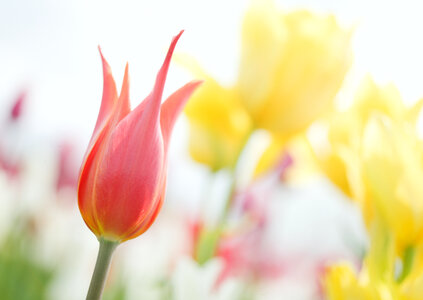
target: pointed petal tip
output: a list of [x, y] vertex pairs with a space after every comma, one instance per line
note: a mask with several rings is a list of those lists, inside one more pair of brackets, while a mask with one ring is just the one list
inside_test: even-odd
[[203, 80], [193, 80], [186, 84], [182, 87], [176, 91], [162, 104], [161, 111], [160, 119], [162, 132], [165, 148], [167, 149], [168, 144], [174, 123], [188, 100], [192, 94], [203, 82]]
[[181, 30], [177, 35], [173, 37], [171, 44], [169, 48], [167, 58], [171, 57], [173, 53], [175, 47], [180, 38], [184, 31], [185, 30]]
[[127, 77], [129, 77], [129, 64], [130, 63], [126, 62], [124, 75], [124, 79]]
[[123, 94], [126, 98], [129, 97], [129, 65], [127, 61], [125, 68], [124, 76], [121, 89], [121, 97]]
[[180, 30], [180, 32], [174, 37], [178, 39], [179, 39], [182, 34], [183, 34], [185, 30], [184, 29]]
[[202, 79], [197, 79], [196, 80], [192, 80], [192, 81], [188, 83], [195, 86], [199, 86], [201, 85], [206, 81]]
[[186, 94], [185, 97], [185, 99], [181, 104], [183, 103], [183, 105], [188, 101], [192, 94], [203, 84], [205, 80], [201, 80], [195, 79], [197, 80], [193, 80], [184, 85], [180, 90], [184, 90]]
[[99, 52], [102, 62], [104, 72], [108, 72], [111, 73], [111, 68], [106, 59], [105, 59], [100, 46], [99, 44], [98, 47]]
[[[204, 80], [193, 80], [189, 82], [182, 88], [184, 88], [188, 91], [189, 89], [189, 96], [186, 98], [189, 98], [204, 82]], [[188, 101], [188, 99], [185, 100]]]
[[196, 91], [205, 81], [206, 80], [196, 79], [187, 83], [185, 86], [188, 90], [191, 90], [190, 95]]
[[182, 30], [175, 36], [174, 36], [168, 49], [166, 56], [158, 73], [156, 77], [156, 82], [152, 94], [151, 108], [154, 113], [151, 114], [158, 116], [160, 108], [161, 100], [164, 87], [169, 67], [172, 56], [177, 43], [179, 39], [183, 32]]
[[100, 45], [98, 45], [98, 50], [100, 55], [103, 62], [105, 61], [104, 54], [103, 56], [102, 50]]

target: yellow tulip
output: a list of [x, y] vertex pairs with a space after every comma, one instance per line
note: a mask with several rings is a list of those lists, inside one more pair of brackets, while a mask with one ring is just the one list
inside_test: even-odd
[[366, 264], [364, 264], [358, 275], [349, 263], [343, 262], [345, 263], [340, 263], [329, 268], [324, 279], [324, 285], [328, 300], [416, 300], [421, 298], [414, 298], [401, 291], [400, 283], [395, 282], [395, 280], [385, 281], [378, 278], [372, 278]]
[[204, 76], [205, 80], [204, 84], [195, 92], [186, 106], [185, 111], [190, 124], [189, 151], [193, 159], [208, 166], [214, 171], [224, 168], [233, 168], [242, 149], [251, 131], [251, 121], [249, 116], [239, 101], [238, 91], [234, 88], [227, 88], [223, 87], [210, 77]]
[[371, 228], [370, 233], [371, 245], [358, 274], [350, 264], [346, 262], [342, 262], [329, 267], [327, 272], [324, 277], [323, 282], [329, 300], [347, 300], [351, 299], [362, 300], [421, 300], [423, 293], [423, 244], [421, 243], [414, 248], [410, 257], [397, 257], [394, 236], [383, 220], [377, 217]]
[[408, 110], [405, 105], [397, 88], [392, 84], [388, 84], [384, 86], [378, 86], [369, 75], [363, 81], [356, 95], [355, 100], [351, 109], [352, 113], [355, 114], [360, 123], [360, 128], [364, 125], [372, 114], [376, 112], [386, 115], [395, 120], [404, 120], [407, 118]]
[[398, 91], [393, 85], [379, 86], [369, 77], [365, 77], [359, 89], [352, 105], [347, 111], [336, 113], [330, 117], [327, 123], [328, 130], [326, 147], [315, 150], [315, 157], [325, 175], [348, 196], [358, 202], [362, 208], [366, 223], [370, 221], [372, 214], [372, 206], [369, 202], [369, 196], [365, 186], [361, 164], [360, 152], [362, 148], [363, 131], [370, 118], [375, 114], [382, 114], [399, 123], [403, 122], [415, 124], [421, 103], [419, 103], [410, 109], [406, 107], [400, 96]]
[[[347, 179], [347, 186], [352, 198], [359, 203], [370, 235], [371, 246], [367, 254], [362, 268], [356, 276], [354, 272], [342, 265], [332, 267], [325, 279], [329, 299], [349, 299], [349, 295], [354, 294], [356, 299], [378, 299], [413, 300], [422, 299], [423, 291], [423, 186], [421, 182], [423, 178], [423, 145], [416, 131], [416, 124], [422, 105], [422, 100], [409, 109], [405, 106], [396, 88], [392, 86], [378, 87], [371, 79], [367, 78], [349, 110], [334, 117], [329, 127], [328, 137], [330, 148], [325, 157], [336, 155], [341, 158], [341, 164], [332, 162], [328, 165], [341, 173], [344, 172]], [[350, 278], [346, 285], [339, 277], [341, 272], [347, 274]], [[346, 186], [331, 180], [343, 190]]]
[[238, 83], [240, 88], [241, 99], [252, 116], [256, 127], [263, 128], [280, 135], [287, 136], [297, 133], [303, 130], [313, 121], [331, 108], [334, 99], [341, 85], [351, 62], [351, 54], [350, 41], [351, 32], [341, 29], [334, 16], [319, 16], [306, 11], [297, 11], [290, 13], [283, 13], [275, 7], [274, 1], [255, 1], [245, 16], [242, 29], [242, 49]]
[[328, 271], [324, 279], [324, 285], [326, 290], [327, 298], [330, 300], [374, 300], [378, 299], [376, 291], [369, 288], [368, 284], [364, 283], [360, 283], [356, 276], [355, 272], [352, 266], [348, 263], [341, 263], [331, 267]]
[[[318, 16], [306, 11], [299, 11], [285, 14], [276, 8], [273, 1], [254, 1], [245, 16], [242, 29], [242, 40], [241, 61], [238, 77], [232, 88], [221, 87], [217, 82], [200, 71], [201, 75], [208, 77], [203, 85], [189, 102], [186, 110], [190, 125], [190, 153], [195, 160], [205, 164], [216, 170], [226, 167], [233, 167], [236, 159], [252, 129], [263, 128], [284, 140], [290, 138], [295, 134], [305, 130], [310, 123], [329, 109], [351, 63], [350, 31], [342, 30], [333, 16]], [[281, 142], [277, 146], [269, 150], [270, 155], [268, 160], [264, 159], [265, 168], [271, 167], [279, 153]], [[185, 60], [184, 64], [198, 76], [199, 68], [194, 62]]]
[[366, 186], [370, 198], [381, 217], [393, 233], [400, 251], [423, 240], [423, 163], [422, 158], [423, 148], [421, 143], [418, 139], [414, 128], [408, 123], [396, 123], [385, 117], [378, 116], [371, 119], [364, 131], [362, 162]]
[[394, 244], [391, 234], [382, 221], [379, 219], [371, 225], [370, 235], [371, 245], [358, 274], [351, 265], [345, 262], [339, 263], [330, 267], [327, 272], [324, 278], [324, 285], [329, 300], [417, 300], [404, 293], [403, 284], [395, 276], [395, 264], [396, 260]]

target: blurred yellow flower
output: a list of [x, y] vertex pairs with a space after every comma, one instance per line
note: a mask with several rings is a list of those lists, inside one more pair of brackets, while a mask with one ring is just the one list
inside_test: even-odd
[[341, 263], [330, 268], [325, 276], [324, 283], [328, 299], [332, 300], [373, 300], [378, 299], [376, 295], [376, 291], [369, 289], [367, 282], [360, 282], [356, 277], [355, 272], [350, 264], [346, 263]]
[[311, 122], [329, 110], [337, 92], [351, 63], [350, 31], [342, 29], [337, 23], [334, 16], [319, 16], [307, 11], [298, 11], [290, 13], [282, 13], [272, 1], [253, 1], [243, 20], [241, 60], [238, 77], [232, 88], [225, 88], [209, 77], [193, 62], [185, 60], [184, 64], [198, 76], [198, 72], [207, 77], [205, 83], [188, 104], [186, 111], [191, 124], [190, 153], [195, 160], [210, 166], [214, 170], [226, 167], [232, 167], [252, 129], [261, 128], [269, 130], [275, 137], [276, 145], [271, 145], [259, 167], [263, 172], [274, 165], [290, 137], [305, 130]]
[[[328, 177], [346, 193], [359, 203], [370, 235], [371, 246], [358, 275], [343, 264], [332, 267], [325, 278], [325, 284], [329, 299], [402, 299], [413, 300], [422, 299], [423, 291], [423, 187], [421, 183], [423, 179], [423, 145], [417, 134], [416, 124], [422, 104], [422, 100], [409, 109], [404, 105], [398, 92], [393, 86], [379, 87], [367, 77], [352, 106], [348, 111], [335, 115], [329, 125], [328, 138], [330, 149], [323, 158], [336, 156], [342, 159], [335, 163], [320, 158], [320, 162]], [[333, 179], [334, 172], [339, 172], [346, 181], [340, 183]]]
[[[316, 160], [317, 164], [326, 176], [347, 196], [356, 199], [364, 197], [360, 181], [358, 169], [358, 153], [360, 146], [363, 129], [370, 116], [376, 112], [385, 114], [397, 120], [402, 120], [406, 119], [414, 113], [414, 121], [416, 117], [417, 108], [413, 110], [408, 110], [405, 106], [397, 89], [394, 85], [379, 86], [373, 81], [371, 77], [367, 76], [361, 84], [351, 107], [346, 112], [334, 112], [321, 122], [325, 124], [327, 131], [327, 143], [322, 143], [324, 149], [317, 149], [311, 154]], [[261, 159], [257, 168], [256, 172], [260, 173], [272, 166], [275, 160], [279, 158], [282, 149], [287, 147], [287, 138], [273, 134], [272, 142], [266, 150]]]
[[366, 185], [362, 161], [363, 139], [364, 130], [371, 119], [377, 114], [385, 116], [394, 122], [399, 124], [406, 123], [411, 127], [415, 126], [418, 114], [420, 110], [421, 102], [410, 108], [407, 108], [402, 100], [398, 91], [393, 85], [381, 86], [376, 85], [370, 77], [366, 77], [361, 85], [352, 105], [349, 110], [333, 114], [327, 122], [328, 129], [327, 138], [327, 144], [321, 149], [315, 149], [315, 157], [322, 170], [326, 175], [344, 194], [358, 202], [361, 208], [367, 225], [370, 223], [373, 215], [374, 197]]
[[398, 256], [395, 250], [395, 243], [394, 236], [382, 219], [377, 218], [370, 231], [370, 238], [371, 244], [360, 271], [356, 272], [351, 264], [344, 262], [339, 263], [328, 268], [323, 280], [324, 285], [328, 300], [374, 300], [421, 300], [423, 293], [423, 242], [415, 246], [410, 252], [408, 249], [404, 255]]
[[395, 250], [391, 234], [383, 224], [383, 222], [376, 221], [372, 226], [370, 234], [371, 245], [368, 253], [367, 253], [360, 271], [357, 273], [349, 263], [343, 262], [337, 264], [329, 268], [324, 279], [324, 286], [329, 300], [418, 300], [415, 298], [411, 297], [405, 293], [399, 277], [395, 273]]
[[414, 252], [412, 257], [408, 266], [409, 270], [407, 275], [402, 282], [401, 287], [402, 292], [409, 297], [409, 299], [417, 300], [422, 298], [423, 292], [423, 243], [421, 243], [413, 249]]
[[203, 85], [195, 92], [186, 106], [185, 111], [189, 121], [190, 127], [189, 148], [190, 154], [193, 159], [210, 167], [214, 171], [224, 168], [233, 168], [242, 149], [248, 138], [252, 126], [250, 118], [248, 114], [239, 101], [239, 92], [234, 88], [226, 88], [222, 86], [210, 77], [203, 75], [205, 81]]
[[393, 278], [391, 281], [385, 281], [378, 278], [371, 277], [366, 263], [357, 275], [352, 266], [347, 263], [340, 263], [340, 264], [330, 267], [324, 279], [324, 283], [328, 300], [416, 300], [421, 298], [412, 298], [400, 291], [400, 284], [395, 282]]
[[241, 62], [239, 72], [239, 84], [242, 101], [252, 116], [256, 127], [267, 129], [273, 133], [284, 136], [288, 136], [302, 131], [313, 121], [331, 108], [332, 103], [343, 81], [345, 75], [351, 63], [351, 55], [350, 40], [351, 32], [341, 29], [334, 16], [319, 16], [307, 11], [297, 11], [290, 13], [282, 13], [272, 1], [254, 1], [252, 7], [247, 11], [244, 21], [242, 31], [242, 47]]
[[423, 150], [422, 143], [417, 137], [415, 129], [407, 123], [396, 123], [385, 117], [377, 116], [370, 120], [364, 131], [362, 150], [362, 164], [365, 182], [369, 197], [373, 203], [375, 209], [393, 234], [400, 251], [423, 240], [423, 163], [422, 158]]
[[352, 113], [356, 115], [356, 117], [359, 121], [359, 123], [361, 129], [374, 112], [381, 113], [390, 117], [391, 119], [401, 121], [407, 119], [409, 113], [407, 108], [404, 103], [398, 90], [393, 84], [389, 84], [382, 86], [377, 85], [370, 76], [366, 76], [363, 81], [356, 95], [355, 100], [351, 109]]

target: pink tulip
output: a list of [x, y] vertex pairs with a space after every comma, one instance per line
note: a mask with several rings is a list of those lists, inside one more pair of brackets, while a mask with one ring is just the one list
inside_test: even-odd
[[163, 202], [165, 192], [167, 155], [169, 141], [174, 123], [189, 97], [199, 85], [201, 81], [192, 81], [175, 92], [161, 105], [161, 99], [168, 70], [173, 51], [182, 31], [172, 41], [164, 62], [158, 73], [153, 90], [140, 105], [131, 111], [129, 101], [129, 87], [128, 66], [126, 66], [121, 92], [118, 98], [114, 80], [112, 76], [110, 67], [100, 52], [103, 65], [104, 82], [102, 102], [96, 125], [81, 167], [78, 186], [78, 195], [80, 211], [85, 222], [90, 229], [97, 237], [112, 241], [122, 242], [136, 237], [145, 232], [151, 225], [159, 212]]

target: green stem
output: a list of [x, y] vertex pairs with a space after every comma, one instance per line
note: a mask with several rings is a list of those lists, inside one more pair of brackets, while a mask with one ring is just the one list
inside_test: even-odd
[[231, 169], [231, 183], [225, 201], [222, 213], [219, 217], [217, 225], [213, 230], [206, 230], [203, 228], [194, 250], [195, 259], [198, 263], [203, 264], [213, 257], [215, 256], [218, 244], [222, 234], [223, 228], [231, 211], [233, 204], [233, 200], [235, 193], [237, 185], [236, 170], [238, 167], [241, 155], [244, 150], [247, 143], [251, 137], [252, 133], [254, 132], [254, 128], [251, 128], [250, 132], [246, 136], [243, 142], [243, 144], [239, 152], [236, 157], [233, 167]]
[[112, 255], [114, 251], [118, 244], [118, 242], [101, 239], [99, 239], [100, 245], [96, 263], [93, 275], [91, 281], [86, 300], [100, 300], [104, 288], [105, 282], [110, 265]]
[[239, 167], [241, 155], [245, 150], [246, 146], [252, 135], [255, 129], [256, 128], [252, 127], [246, 136], [243, 142], [243, 147], [242, 145], [241, 149], [237, 155], [236, 158], [233, 168], [231, 171], [231, 183], [227, 196], [225, 203], [223, 212], [220, 219], [219, 226], [222, 226], [225, 222], [227, 218], [232, 207], [234, 195], [236, 190], [237, 184], [236, 172]]
[[231, 182], [228, 193], [226, 198], [224, 207], [223, 212], [220, 219], [219, 225], [223, 225], [225, 222], [227, 218], [232, 207], [233, 200], [237, 184], [235, 174], [233, 173], [232, 175]]
[[403, 266], [402, 271], [397, 280], [397, 281], [401, 283], [409, 274], [413, 266], [414, 261], [416, 252], [414, 247], [410, 246], [405, 249], [403, 257]]

